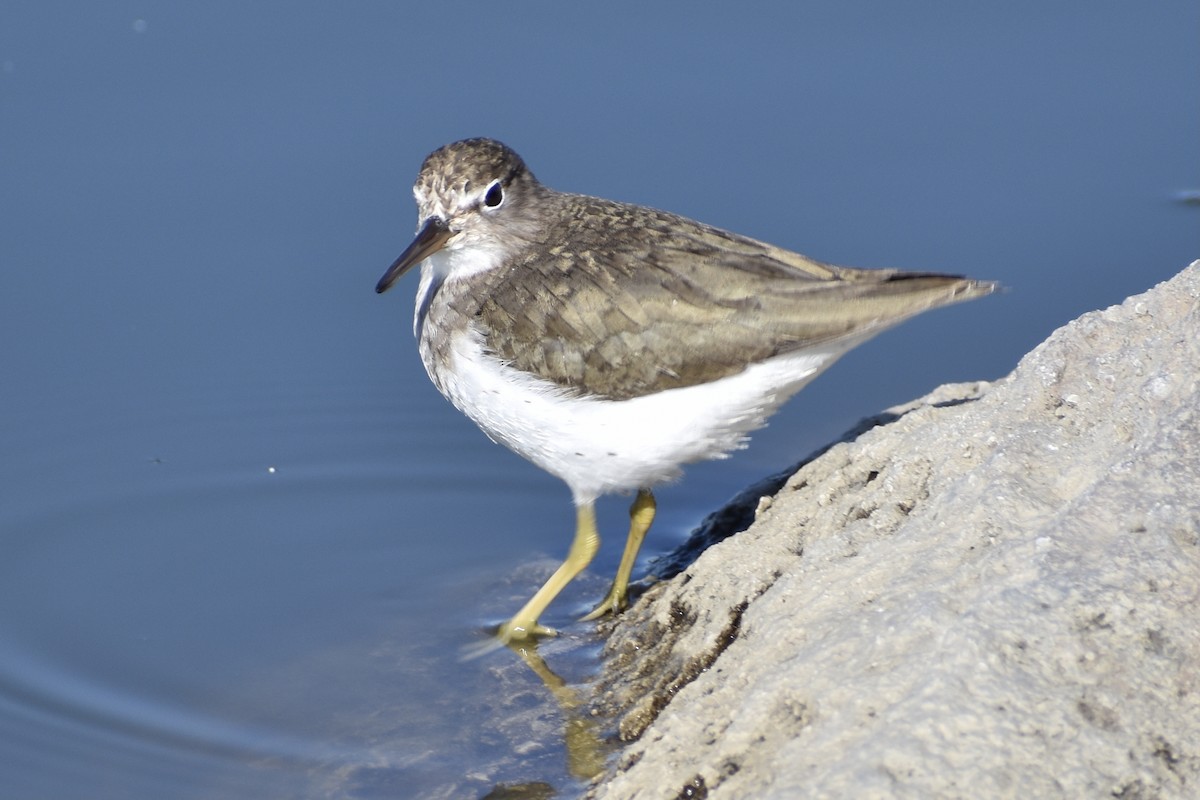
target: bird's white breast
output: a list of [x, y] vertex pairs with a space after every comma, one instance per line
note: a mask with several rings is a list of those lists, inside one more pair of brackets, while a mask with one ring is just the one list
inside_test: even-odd
[[712, 382], [619, 401], [571, 396], [551, 383], [507, 365], [485, 351], [478, 331], [469, 330], [453, 333], [448, 363], [439, 365], [426, 357], [426, 367], [449, 400], [492, 438], [568, 483], [578, 504], [588, 502], [603, 494], [645, 488], [676, 478], [683, 464], [722, 457], [729, 451], [744, 445], [747, 433], [765, 424], [768, 415], [855, 343], [840, 342], [802, 350], [747, 367], [744, 371]]

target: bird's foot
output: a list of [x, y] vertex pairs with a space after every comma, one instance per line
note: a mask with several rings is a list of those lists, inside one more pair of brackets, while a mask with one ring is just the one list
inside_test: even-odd
[[552, 628], [541, 625], [535, 621], [519, 620], [515, 618], [499, 626], [497, 633], [497, 639], [504, 644], [508, 644], [531, 640], [540, 637], [552, 637], [558, 635], [558, 631]]
[[495, 631], [495, 635], [465, 647], [461, 654], [461, 660], [465, 661], [474, 660], [504, 647], [521, 648], [534, 645], [538, 638], [558, 636], [558, 632], [554, 629], [539, 624], [535, 621], [520, 621], [515, 618], [499, 626]]
[[627, 591], [620, 590], [614, 585], [609, 591], [603, 600], [590, 612], [581, 618], [580, 621], [592, 621], [598, 619], [608, 613], [617, 614], [624, 610], [627, 606]]

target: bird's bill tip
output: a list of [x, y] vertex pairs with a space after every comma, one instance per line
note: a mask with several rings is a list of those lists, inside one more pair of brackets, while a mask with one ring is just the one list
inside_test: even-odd
[[386, 271], [375, 287], [376, 293], [383, 293], [407, 271], [441, 249], [450, 237], [450, 231], [445, 222], [436, 217], [431, 217], [421, 228], [412, 242]]

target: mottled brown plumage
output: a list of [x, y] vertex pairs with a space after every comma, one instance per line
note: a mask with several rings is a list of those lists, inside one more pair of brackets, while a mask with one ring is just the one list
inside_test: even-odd
[[510, 254], [504, 266], [473, 277], [470, 287], [441, 287], [434, 302], [453, 313], [434, 316], [447, 328], [468, 320], [482, 335], [487, 348], [512, 366], [580, 394], [620, 400], [716, 380], [778, 355], [839, 338], [861, 338], [929, 308], [991, 292], [993, 285], [950, 275], [838, 267], [666, 212], [580, 195], [555, 192], [539, 184], [516, 153], [491, 140], [469, 140], [437, 150], [424, 163], [415, 193], [431, 205], [451, 192], [472, 192], [498, 179], [506, 192], [509, 220], [524, 221], [526, 208], [537, 213], [532, 225], [510, 225], [503, 233]]
[[861, 335], [977, 289], [959, 277], [836, 268], [768, 245], [660, 212], [627, 207], [591, 198], [567, 195], [558, 198], [566, 212], [544, 241], [533, 246], [508, 268], [484, 275], [468, 305], [490, 349], [517, 368], [580, 392], [619, 400], [715, 380], [772, 357], [829, 340]]

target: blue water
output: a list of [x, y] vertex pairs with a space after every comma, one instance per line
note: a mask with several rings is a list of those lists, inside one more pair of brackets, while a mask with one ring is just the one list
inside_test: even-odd
[[[414, 232], [410, 185], [425, 153], [452, 139], [487, 134], [513, 145], [547, 185], [666, 208], [840, 264], [963, 272], [1003, 282], [1010, 292], [922, 317], [856, 351], [807, 389], [733, 460], [693, 467], [684, 482], [660, 492], [660, 515], [642, 561], [667, 550], [737, 489], [800, 458], [867, 415], [951, 381], [998, 378], [1059, 324], [1159, 283], [1200, 255], [1200, 210], [1176, 195], [1200, 187], [1200, 7], [1195, 4], [781, 4], [766, 7], [524, 4], [523, 5], [10, 3], [0, 7], [0, 704], [0, 798], [480, 797], [495, 785], [544, 782], [570, 797], [582, 784], [561, 736], [572, 710], [508, 650], [464, 662], [458, 655], [519, 606], [565, 553], [574, 519], [566, 487], [491, 443], [428, 385], [410, 337], [412, 276], [381, 298], [372, 286]], [[626, 497], [600, 504], [606, 545], [592, 570], [544, 618], [567, 635], [542, 647], [548, 665], [583, 696], [597, 666], [594, 628], [571, 622], [601, 594], [618, 558]]]

